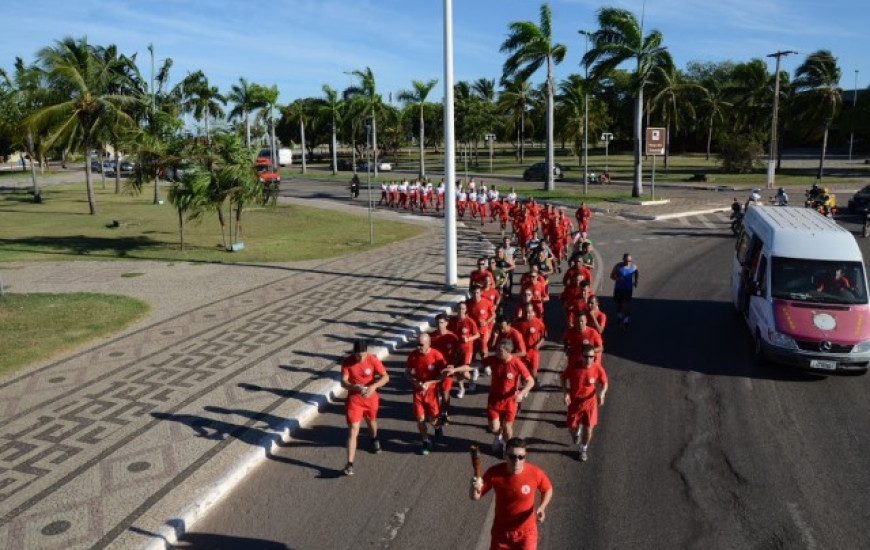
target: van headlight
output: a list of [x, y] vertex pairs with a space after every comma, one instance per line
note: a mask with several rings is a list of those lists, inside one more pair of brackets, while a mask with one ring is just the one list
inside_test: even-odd
[[798, 349], [796, 341], [790, 336], [772, 330], [768, 330], [768, 339], [771, 344], [777, 347], [788, 349]]
[[857, 353], [861, 354], [866, 353], [870, 353], [870, 340], [861, 342], [853, 347], [851, 353]]

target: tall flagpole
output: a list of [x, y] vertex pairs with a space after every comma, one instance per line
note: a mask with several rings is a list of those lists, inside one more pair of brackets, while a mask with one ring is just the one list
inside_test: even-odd
[[454, 118], [453, 47], [453, 34], [452, 21], [453, 17], [452, 0], [444, 0], [444, 97], [443, 101], [444, 121], [444, 173], [445, 195], [444, 213], [445, 225], [445, 286], [449, 288], [455, 287], [458, 281], [457, 270], [457, 259], [455, 165]]

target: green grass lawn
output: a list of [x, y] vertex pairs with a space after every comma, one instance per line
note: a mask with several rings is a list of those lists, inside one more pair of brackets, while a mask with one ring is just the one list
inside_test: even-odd
[[[43, 204], [35, 204], [25, 192], [0, 194], [0, 261], [93, 259], [98, 260], [131, 259], [216, 262], [285, 262], [330, 257], [372, 248], [369, 242], [369, 221], [367, 216], [348, 215], [320, 209], [284, 205], [246, 210], [242, 217], [244, 251], [226, 253], [222, 245], [220, 225], [215, 214], [209, 212], [200, 223], [185, 223], [185, 251], [179, 251], [179, 237], [176, 212], [171, 204], [152, 205], [149, 194], [138, 196], [116, 195], [110, 190], [96, 190], [99, 215], [89, 216], [84, 183], [77, 185], [59, 185], [42, 188]], [[425, 229], [418, 225], [376, 220], [374, 227], [375, 247], [423, 233]], [[111, 227], [116, 219], [120, 227]]]
[[140, 300], [123, 296], [83, 293], [55, 294], [21, 294], [7, 293], [0, 298], [0, 375], [7, 374], [20, 367], [41, 359], [49, 358], [59, 352], [100, 336], [118, 331], [145, 315], [150, 309], [146, 303]]

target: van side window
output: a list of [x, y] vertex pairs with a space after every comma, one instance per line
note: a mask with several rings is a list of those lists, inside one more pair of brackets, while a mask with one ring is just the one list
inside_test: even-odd
[[758, 269], [755, 275], [755, 280], [757, 284], [757, 288], [760, 292], [760, 296], [766, 296], [766, 284], [767, 280], [766, 275], [766, 266], [767, 260], [766, 256], [762, 256], [761, 260], [759, 264]]
[[754, 276], [759, 262], [764, 243], [757, 237], [753, 236], [748, 247], [748, 254], [741, 262], [748, 271], [748, 276]]
[[749, 244], [751, 240], [749, 233], [744, 230], [740, 233], [736, 247], [736, 255], [738, 262], [742, 265], [746, 263], [749, 248]]

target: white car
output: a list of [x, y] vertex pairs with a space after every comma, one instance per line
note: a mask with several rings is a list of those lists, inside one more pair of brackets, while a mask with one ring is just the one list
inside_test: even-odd
[[392, 171], [392, 167], [391, 163], [387, 162], [380, 162], [378, 165], [378, 170], [381, 171]]

